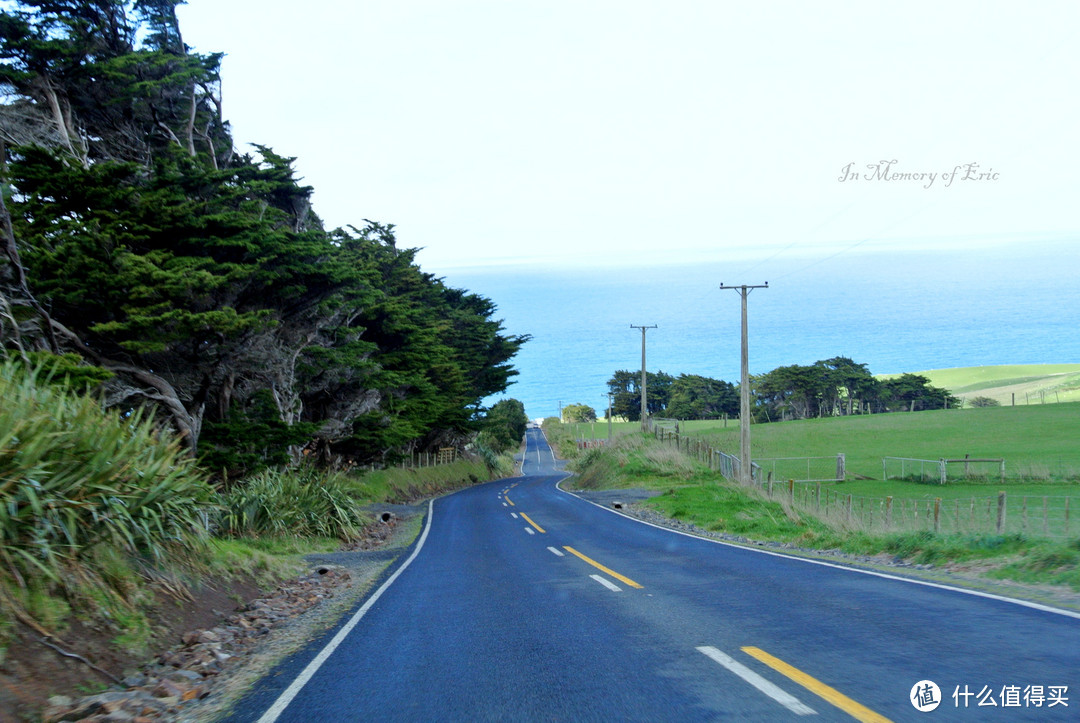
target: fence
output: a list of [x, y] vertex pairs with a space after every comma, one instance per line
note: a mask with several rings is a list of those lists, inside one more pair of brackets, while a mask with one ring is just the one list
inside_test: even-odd
[[1001, 458], [972, 458], [968, 455], [963, 458], [930, 460], [913, 458], [893, 457], [884, 457], [882, 461], [883, 467], [883, 480], [898, 479], [927, 483], [946, 484], [949, 479], [987, 479], [994, 477], [1004, 484], [1005, 478], [1005, 460]]
[[769, 482], [761, 487], [770, 498], [784, 498], [798, 511], [871, 532], [912, 531], [929, 531], [948, 534], [1022, 534], [1028, 536], [1062, 538], [1080, 534], [1080, 527], [1075, 519], [1077, 499], [1067, 496], [1041, 496], [1000, 493], [982, 497], [918, 499], [867, 497], [849, 494], [818, 483], [799, 483], [789, 480], [783, 483]]
[[411, 454], [409, 458], [402, 459], [399, 465], [402, 468], [420, 468], [452, 463], [458, 459], [459, 455], [457, 448], [451, 447], [443, 447], [434, 452], [416, 452]]
[[758, 458], [753, 461], [765, 471], [767, 478], [776, 479], [793, 479], [797, 482], [834, 482], [843, 481], [846, 477], [846, 457], [842, 452], [834, 456], [776, 458]]

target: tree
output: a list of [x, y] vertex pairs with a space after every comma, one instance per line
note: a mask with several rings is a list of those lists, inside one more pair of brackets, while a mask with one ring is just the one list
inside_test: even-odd
[[922, 375], [905, 373], [899, 376], [883, 380], [880, 384], [878, 397], [875, 401], [875, 411], [916, 411], [932, 409], [959, 408], [960, 400], [944, 389], [931, 386], [929, 378]]
[[584, 404], [571, 404], [563, 407], [562, 412], [563, 421], [571, 423], [588, 422], [596, 421], [597, 417], [595, 409]]
[[[639, 421], [641, 403], [640, 372], [618, 370], [608, 382], [608, 391], [613, 394], [612, 403], [613, 415], [624, 417], [631, 421]], [[650, 415], [661, 415], [665, 412], [674, 380], [672, 376], [661, 371], [656, 373], [646, 372], [647, 396], [647, 410]]]
[[515, 399], [504, 399], [495, 403], [485, 414], [480, 424], [481, 430], [478, 441], [490, 449], [498, 453], [510, 449], [517, 448], [524, 437], [528, 422], [523, 404]]
[[327, 232], [310, 205], [312, 190], [295, 179], [293, 160], [261, 145], [252, 154], [236, 155], [220, 108], [219, 55], [193, 55], [183, 43], [175, 13], [178, 0], [53, 0], [6, 3], [0, 14], [0, 227], [5, 254], [0, 262], [0, 329], [3, 346], [26, 356], [37, 350], [75, 353], [112, 375], [105, 386], [107, 404], [127, 409], [149, 404], [159, 406], [193, 452], [209, 431], [207, 458], [239, 471], [281, 456], [266, 445], [297, 449], [306, 440], [313, 441], [322, 460], [350, 457], [365, 462], [389, 461], [416, 448], [462, 444], [480, 425], [482, 399], [505, 390], [516, 373], [509, 362], [529, 337], [506, 335], [489, 299], [447, 286], [415, 265], [415, 249], [397, 249], [392, 225], [374, 223]]
[[736, 416], [739, 412], [739, 397], [734, 386], [730, 383], [697, 375], [681, 374], [672, 382], [668, 404], [665, 411], [665, 415], [678, 419], [718, 419], [725, 415]]

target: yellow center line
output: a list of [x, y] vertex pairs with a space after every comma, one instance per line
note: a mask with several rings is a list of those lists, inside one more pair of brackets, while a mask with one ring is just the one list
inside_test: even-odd
[[541, 533], [545, 533], [545, 530], [538, 525], [530, 518], [524, 513], [520, 513], [522, 518], [526, 520], [531, 526]]
[[574, 549], [568, 546], [564, 546], [564, 549], [584, 561], [614, 578], [619, 580], [632, 587], [640, 589], [644, 587], [642, 585], [608, 568]]
[[740, 649], [744, 652], [765, 664], [799, 684], [856, 719], [865, 723], [892, 723], [889, 719], [869, 709], [809, 675], [756, 647], [747, 646]]
[[511, 506], [516, 506], [512, 500], [506, 495], [504, 495], [504, 500]]

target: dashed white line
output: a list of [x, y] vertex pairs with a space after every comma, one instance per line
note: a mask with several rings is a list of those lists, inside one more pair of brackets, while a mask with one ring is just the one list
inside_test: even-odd
[[505, 502], [504, 502], [501, 504], [505, 507], [508, 507], [508, 504]]
[[517, 513], [511, 512], [511, 516], [515, 519], [519, 519], [519, 517]]
[[535, 535], [535, 534], [534, 530], [530, 527], [525, 527], [527, 528], [524, 528], [527, 533], [531, 535]]
[[559, 550], [556, 548], [549, 546], [547, 549], [557, 556], [561, 557], [565, 557], [564, 553]]
[[701, 646], [696, 649], [776, 701], [798, 715], [813, 715], [817, 712], [804, 704], [796, 698], [716, 648], [711, 646]]
[[605, 587], [614, 592], [620, 592], [622, 589], [601, 576], [593, 573], [590, 577], [601, 584]]

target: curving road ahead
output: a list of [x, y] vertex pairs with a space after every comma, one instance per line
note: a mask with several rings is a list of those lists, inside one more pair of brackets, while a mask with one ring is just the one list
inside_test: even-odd
[[[335, 635], [296, 656], [261, 683], [237, 709], [236, 721], [467, 720], [927, 720], [1073, 720], [1080, 712], [1080, 615], [703, 540], [635, 521], [561, 491], [556, 484], [565, 477], [539, 430], [529, 430], [521, 477], [477, 486], [434, 501], [413, 552]], [[939, 688], [917, 687], [914, 702], [939, 705], [932, 713], [917, 710], [910, 696], [920, 681], [933, 681]]]

